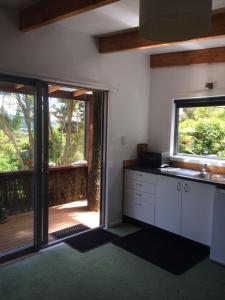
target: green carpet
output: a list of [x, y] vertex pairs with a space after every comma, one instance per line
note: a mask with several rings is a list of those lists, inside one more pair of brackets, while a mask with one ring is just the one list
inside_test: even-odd
[[[4, 266], [0, 270], [0, 299], [9, 300], [48, 300], [65, 300], [104, 300], [113, 300], [117, 299], [122, 300], [170, 300], [184, 299], [197, 300], [220, 300], [225, 299], [225, 268], [207, 259], [187, 272], [180, 276], [173, 275], [111, 244], [102, 246], [84, 254], [78, 252], [66, 245], [60, 243], [60, 245], [39, 253], [17, 262]], [[118, 234], [124, 235], [125, 230], [121, 225], [118, 229]], [[129, 225], [126, 229], [129, 233], [136, 228], [129, 230]], [[116, 233], [117, 229], [115, 227], [112, 232]]]

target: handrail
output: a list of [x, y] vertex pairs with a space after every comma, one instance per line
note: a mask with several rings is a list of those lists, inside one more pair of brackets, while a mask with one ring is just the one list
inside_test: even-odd
[[[53, 167], [49, 166], [49, 171], [57, 171], [73, 169], [80, 168], [87, 168], [88, 166], [88, 164], [79, 164], [75, 165], [71, 165], [55, 166]], [[30, 174], [34, 172], [34, 170], [21, 170], [17, 171], [3, 172], [0, 172], [0, 177], [3, 176], [17, 175], [22, 174]]]
[[[88, 171], [88, 164], [82, 164], [78, 165], [70, 165], [54, 167], [49, 167], [48, 194], [48, 205], [51, 206], [59, 205], [78, 200], [87, 199]], [[32, 194], [33, 186], [32, 182], [34, 173], [32, 170], [24, 170], [20, 171], [0, 173], [0, 208], [6, 208], [10, 215], [26, 212], [33, 209], [33, 199]]]

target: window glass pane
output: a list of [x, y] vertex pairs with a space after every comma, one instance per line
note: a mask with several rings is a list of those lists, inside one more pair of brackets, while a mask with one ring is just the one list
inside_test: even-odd
[[181, 154], [185, 154], [201, 156], [206, 156], [212, 158], [218, 158], [225, 159], [225, 106], [211, 106], [209, 107], [195, 107], [179, 108], [178, 115], [178, 123], [177, 152]]
[[[20, 89], [14, 90], [17, 92], [4, 92], [0, 91], [0, 137], [1, 141], [0, 150], [0, 172], [27, 170], [32, 169], [34, 150], [34, 132], [33, 128], [34, 122], [33, 123], [34, 113], [34, 104], [32, 92], [32, 88], [29, 87], [30, 91], [30, 94], [20, 93]], [[24, 85], [21, 89], [25, 89]]]
[[84, 159], [85, 135], [85, 102], [68, 99], [49, 98], [49, 110], [50, 114], [49, 135], [50, 138], [49, 143], [49, 166], [59, 166], [71, 164]]
[[34, 87], [18, 83], [0, 81], [0, 254], [4, 254], [15, 250], [33, 245], [33, 229], [34, 220], [33, 185], [34, 163]]

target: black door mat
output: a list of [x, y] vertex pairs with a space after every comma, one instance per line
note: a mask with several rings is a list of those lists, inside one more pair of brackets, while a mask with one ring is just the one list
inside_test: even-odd
[[66, 237], [72, 235], [79, 233], [86, 230], [90, 229], [90, 228], [82, 224], [78, 224], [76, 225], [75, 225], [71, 227], [66, 228], [55, 232], [50, 233], [50, 237], [51, 236], [56, 239], [61, 239]]
[[205, 258], [209, 256], [209, 247], [203, 245], [198, 243], [163, 230], [154, 227], [139, 231], [113, 241], [113, 245], [114, 244], [156, 265], [174, 274], [179, 275], [183, 273]]
[[81, 235], [74, 237], [70, 238], [64, 242], [69, 245], [75, 249], [81, 252], [86, 252], [102, 245], [111, 242], [116, 239], [118, 238], [118, 236], [112, 233], [101, 228], [98, 228], [85, 233]]

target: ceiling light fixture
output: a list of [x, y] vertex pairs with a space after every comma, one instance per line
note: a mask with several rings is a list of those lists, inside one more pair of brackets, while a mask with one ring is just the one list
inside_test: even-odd
[[166, 42], [174, 42], [188, 40], [201, 37], [205, 35], [209, 32], [211, 24], [212, 4], [212, 0], [140, 0], [140, 10], [139, 31], [141, 36], [146, 39], [150, 40]]

